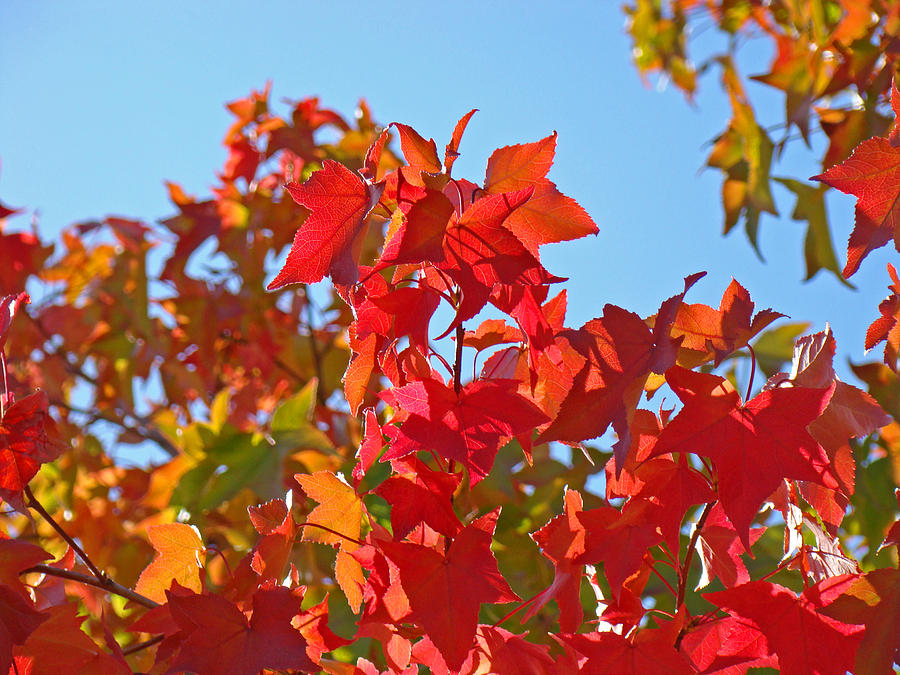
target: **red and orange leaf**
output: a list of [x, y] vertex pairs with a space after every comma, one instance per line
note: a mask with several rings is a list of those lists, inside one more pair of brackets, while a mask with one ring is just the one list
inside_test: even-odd
[[329, 274], [335, 284], [348, 285], [355, 283], [358, 278], [358, 268], [352, 249], [365, 224], [365, 218], [381, 197], [382, 187], [367, 184], [361, 177], [334, 160], [324, 160], [322, 169], [314, 172], [304, 184], [290, 183], [285, 187], [297, 203], [308, 208], [311, 213], [297, 232], [283, 268], [266, 288], [273, 291], [292, 283], [316, 283]]
[[478, 109], [473, 109], [464, 115], [457, 123], [452, 134], [450, 142], [446, 145], [444, 163], [445, 173], [449, 176], [451, 173], [452, 167], [459, 155], [459, 146], [464, 132], [471, 118]]
[[[770, 309], [762, 310], [753, 316], [754, 305], [747, 291], [737, 281], [732, 280], [722, 297], [718, 311], [704, 304], [682, 304], [678, 310], [671, 332], [673, 338], [683, 337], [682, 348], [697, 352], [698, 362], [713, 358], [717, 365], [727, 356], [744, 346], [755, 336], [775, 320], [783, 315]], [[697, 365], [695, 362], [682, 364], [689, 366]]]
[[527, 204], [510, 216], [505, 224], [525, 245], [532, 254], [536, 255], [540, 244], [571, 240], [599, 232], [597, 226], [580, 205], [573, 199], [562, 194], [546, 176], [553, 162], [557, 137], [555, 133], [535, 143], [509, 146], [497, 150], [489, 157], [485, 179], [485, 190], [489, 193], [509, 192], [533, 186], [534, 194]]
[[201, 673], [215, 673], [219, 675], [257, 675], [263, 668], [299, 670], [303, 672], [319, 672], [320, 668], [310, 660], [306, 651], [307, 643], [300, 631], [291, 626], [293, 618], [302, 613], [302, 598], [286, 587], [261, 587], [253, 596], [253, 611], [249, 620], [236, 606], [221, 596], [213, 595], [198, 595], [180, 596], [168, 593], [168, 603], [172, 616], [183, 632], [183, 641], [166, 675], [172, 675], [186, 670]]
[[202, 587], [200, 573], [202, 566], [200, 556], [205, 550], [205, 545], [197, 529], [190, 525], [179, 523], [170, 523], [148, 527], [148, 537], [158, 556], [143, 571], [135, 587], [135, 591], [160, 603], [166, 602], [166, 592], [171, 586], [173, 579], [182, 586], [198, 593]]
[[871, 349], [881, 342], [885, 341], [884, 354], [884, 363], [896, 372], [898, 368], [898, 356], [900, 356], [900, 324], [897, 319], [900, 314], [900, 279], [894, 266], [889, 263], [887, 268], [893, 283], [888, 287], [893, 293], [879, 304], [879, 309], [881, 316], [870, 324], [865, 337], [865, 350]]
[[554, 518], [543, 527], [531, 534], [532, 539], [540, 546], [542, 554], [554, 564], [554, 580], [549, 587], [540, 593], [531, 604], [522, 619], [523, 622], [533, 616], [551, 600], [555, 600], [560, 608], [559, 625], [562, 632], [574, 633], [581, 626], [584, 616], [580, 596], [581, 581], [584, 574], [584, 565], [575, 563], [575, 559], [584, 553], [586, 529], [577, 517], [583, 510], [583, 501], [580, 492], [566, 489], [564, 496], [564, 513]]
[[431, 173], [441, 172], [441, 163], [438, 157], [435, 141], [432, 139], [426, 140], [410, 126], [399, 123], [391, 123], [399, 132], [402, 153], [410, 168], [418, 172], [423, 171]]

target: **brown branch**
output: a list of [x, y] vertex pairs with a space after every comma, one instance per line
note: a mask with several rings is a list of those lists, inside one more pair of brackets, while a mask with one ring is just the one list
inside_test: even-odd
[[453, 371], [454, 381], [454, 392], [458, 395], [461, 389], [462, 352], [465, 333], [464, 327], [461, 325], [456, 326], [456, 351]]
[[143, 642], [137, 643], [122, 650], [123, 655], [127, 656], [138, 652], [155, 645], [162, 641], [165, 637], [165, 635], [158, 635]]
[[61, 578], [91, 586], [128, 599], [147, 608], [152, 609], [160, 606], [158, 603], [132, 590], [117, 583], [106, 575], [101, 579], [74, 571], [62, 569], [45, 564], [38, 564], [19, 572], [19, 574], [34, 573], [39, 573]]

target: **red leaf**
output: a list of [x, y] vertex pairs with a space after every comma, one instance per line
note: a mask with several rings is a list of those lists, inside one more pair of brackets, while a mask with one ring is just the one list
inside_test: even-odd
[[460, 462], [469, 469], [472, 485], [486, 477], [492, 468], [497, 451], [511, 437], [545, 423], [548, 418], [532, 403], [516, 392], [516, 380], [479, 380], [466, 384], [457, 395], [451, 387], [435, 380], [418, 381], [392, 390], [399, 406], [410, 413], [400, 427], [392, 425], [385, 428], [385, 433], [393, 440], [380, 460], [398, 459], [416, 451], [433, 449], [446, 458]]
[[30, 297], [26, 292], [21, 292], [16, 295], [11, 295], [5, 296], [0, 299], [0, 352], [4, 348], [7, 338], [7, 332], [15, 315], [22, 304], [26, 304], [30, 302]]
[[564, 634], [557, 636], [565, 645], [581, 654], [584, 658], [580, 659], [578, 672], [589, 673], [602, 673], [610, 675], [633, 675], [639, 673], [643, 675], [687, 675], [694, 672], [685, 659], [672, 645], [668, 632], [657, 629], [643, 629], [634, 632], [627, 638], [612, 632], [599, 632], [571, 635]]
[[718, 476], [718, 492], [726, 514], [735, 527], [745, 547], [750, 548], [749, 527], [761, 504], [779, 485], [784, 477], [815, 482], [832, 488], [838, 486], [829, 471], [829, 458], [805, 428], [822, 413], [834, 389], [781, 388], [763, 392], [744, 405], [728, 381], [718, 376], [694, 372], [675, 366], [666, 373], [666, 380], [684, 404], [684, 408], [663, 430], [650, 456], [674, 452], [690, 452], [714, 459]]
[[85, 675], [130, 675], [132, 671], [123, 660], [107, 653], [80, 629], [86, 617], [77, 615], [78, 608], [74, 603], [50, 607], [46, 612], [49, 616], [31, 635], [19, 651], [33, 658], [33, 675], [57, 675], [61, 673], [77, 673]]
[[[13, 660], [13, 646], [23, 644], [36, 628], [48, 618], [47, 614], [37, 611], [33, 603], [26, 599], [15, 588], [2, 584], [0, 588], [0, 672], [5, 673], [9, 671]], [[16, 579], [16, 585], [20, 585]]]
[[41, 464], [57, 459], [64, 447], [55, 437], [55, 424], [47, 412], [48, 402], [46, 393], [39, 391], [17, 401], [7, 408], [0, 420], [0, 490], [15, 493], [21, 492], [37, 472]]
[[458, 151], [462, 136], [466, 128], [469, 121], [478, 109], [473, 109], [463, 116], [457, 123], [452, 134], [450, 142], [446, 145], [445, 152], [444, 165], [446, 174], [449, 176], [456, 159], [459, 155]]
[[441, 171], [441, 163], [438, 158], [435, 141], [431, 138], [427, 141], [410, 126], [398, 123], [390, 124], [397, 128], [400, 136], [401, 150], [410, 168], [417, 172], [424, 171], [430, 173], [436, 173]]
[[423, 522], [436, 531], [450, 538], [455, 537], [463, 527], [453, 509], [451, 499], [460, 481], [458, 475], [432, 471], [422, 461], [414, 460], [411, 464], [414, 471], [410, 472], [402, 471], [392, 476], [378, 486], [376, 493], [383, 497], [392, 507], [390, 517], [395, 541], [405, 537], [417, 526]]
[[334, 160], [324, 160], [322, 169], [316, 172], [303, 184], [291, 183], [285, 186], [297, 203], [310, 209], [311, 213], [296, 234], [285, 265], [272, 282], [267, 286], [267, 290], [275, 290], [291, 283], [316, 283], [329, 274], [335, 284], [348, 285], [355, 283], [358, 278], [358, 268], [352, 252], [353, 244], [362, 231], [366, 217], [381, 197], [382, 187], [368, 184], [358, 175]]
[[[852, 194], [858, 197], [855, 212], [855, 226], [848, 243], [848, 259], [842, 275], [847, 279], [858, 270], [862, 260], [872, 251], [884, 245], [893, 238], [896, 247], [900, 252], [900, 148], [895, 134], [889, 138], [873, 137], [859, 144], [847, 160], [810, 179], [821, 181], [847, 194]], [[897, 95], [892, 93], [892, 105], [896, 117], [900, 113]], [[896, 84], [891, 92], [897, 92]]]
[[857, 652], [854, 672], [858, 675], [880, 675], [894, 672], [892, 664], [900, 661], [900, 575], [900, 571], [893, 569], [878, 569], [861, 576], [850, 584], [843, 594], [820, 611], [825, 615], [846, 623], [865, 624], [865, 630]]
[[302, 613], [300, 597], [285, 587], [262, 587], [253, 596], [253, 611], [249, 621], [231, 602], [218, 595], [200, 595], [178, 596], [167, 591], [169, 611], [184, 633], [183, 643], [166, 674], [170, 675], [184, 670], [221, 675], [257, 675], [262, 668], [279, 669], [296, 669], [305, 672], [318, 672], [320, 668], [307, 657], [305, 638], [291, 624], [293, 617]]
[[555, 574], [553, 583], [535, 598], [522, 618], [523, 622], [533, 616], [552, 599], [557, 601], [560, 611], [559, 619], [560, 629], [564, 632], [575, 632], [583, 622], [583, 609], [580, 599], [581, 580], [584, 573], [584, 566], [573, 561], [585, 551], [585, 529], [577, 515], [583, 511], [583, 502], [580, 492], [566, 489], [564, 496], [564, 513], [556, 517], [537, 531], [531, 534], [532, 539], [541, 547], [541, 551], [554, 565]]
[[458, 671], [474, 643], [479, 609], [482, 603], [507, 603], [519, 600], [500, 573], [490, 547], [493, 533], [499, 513], [497, 509], [464, 528], [452, 542], [445, 556], [429, 547], [408, 543], [384, 542], [379, 544], [387, 557], [399, 568], [401, 585], [409, 601], [412, 612], [410, 619], [418, 623], [438, 649], [451, 669]]
[[777, 655], [781, 672], [796, 673], [815, 673], [841, 675], [853, 668], [853, 661], [861, 636], [857, 627], [845, 625], [826, 617], [819, 611], [825, 602], [839, 594], [848, 582], [848, 577], [832, 577], [817, 585], [808, 588], [799, 596], [789, 589], [764, 581], [755, 581], [727, 590], [703, 595], [706, 599], [731, 614], [748, 619], [758, 626], [767, 639], [770, 652]]

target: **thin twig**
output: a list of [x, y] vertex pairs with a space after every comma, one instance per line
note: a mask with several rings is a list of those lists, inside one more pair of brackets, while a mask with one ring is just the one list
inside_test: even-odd
[[81, 547], [55, 520], [36, 498], [29, 487], [25, 485], [24, 492], [28, 499], [27, 506], [36, 510], [71, 547], [83, 562], [90, 570], [98, 582], [103, 583], [109, 580], [106, 574], [99, 569]]
[[159, 643], [165, 638], [165, 634], [161, 634], [142, 642], [130, 646], [122, 650], [123, 655], [127, 656], [136, 653]]
[[337, 531], [325, 526], [316, 523], [306, 522], [298, 523], [298, 527], [303, 527], [307, 526], [321, 529], [340, 537], [346, 540], [357, 544], [360, 546], [365, 546], [364, 542]]
[[456, 351], [453, 371], [454, 377], [454, 390], [457, 395], [461, 392], [462, 351], [465, 334], [465, 328], [461, 325], [456, 326]]
[[679, 577], [678, 590], [676, 605], [676, 611], [683, 605], [688, 581], [688, 576], [697, 541], [704, 524], [717, 500], [714, 500], [705, 504], [702, 512], [696, 523], [687, 549], [685, 553], [685, 557]]
[[160, 606], [158, 603], [132, 590], [117, 583], [107, 576], [102, 579], [98, 579], [93, 576], [69, 570], [62, 569], [45, 564], [38, 564], [21, 571], [19, 574], [34, 573], [39, 573], [85, 584], [125, 598], [150, 609]]

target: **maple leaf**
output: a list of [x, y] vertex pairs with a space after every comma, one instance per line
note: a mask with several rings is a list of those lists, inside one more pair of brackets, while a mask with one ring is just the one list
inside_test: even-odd
[[651, 372], [662, 374], [674, 362], [677, 343], [668, 335], [673, 319], [687, 292], [705, 273], [699, 273], [685, 278], [683, 291], [662, 303], [651, 328], [636, 314], [611, 304], [604, 305], [602, 317], [592, 320], [577, 330], [563, 330], [556, 336], [569, 353], [565, 369], [555, 364], [549, 377], [554, 386], [562, 386], [567, 383], [560, 373], [568, 369], [574, 370], [574, 377], [552, 422], [538, 436], [535, 443], [559, 440], [570, 444], [601, 436], [611, 424], [619, 438], [613, 447], [617, 474], [621, 472], [630, 443], [630, 426], [646, 381]]
[[893, 569], [876, 569], [855, 579], [843, 593], [819, 612], [844, 623], [865, 624], [865, 629], [856, 656], [854, 673], [861, 675], [871, 675], [894, 672], [892, 664], [900, 662], [900, 633], [897, 629], [900, 624], [900, 571]]
[[467, 384], [457, 394], [452, 387], [436, 380], [417, 381], [392, 390], [398, 405], [409, 414], [400, 426], [390, 425], [383, 430], [392, 439], [389, 448], [381, 457], [381, 461], [398, 459], [414, 452], [431, 448], [448, 459], [458, 461], [469, 469], [472, 485], [486, 477], [492, 468], [497, 451], [510, 438], [544, 423], [549, 419], [535, 405], [515, 391], [518, 384], [515, 380], [475, 380]]
[[498, 508], [462, 529], [444, 554], [426, 546], [403, 542], [382, 542], [378, 544], [384, 553], [399, 569], [400, 582], [409, 602], [411, 610], [410, 620], [418, 622], [438, 649], [451, 670], [459, 669], [473, 645], [475, 638], [478, 613], [482, 603], [507, 603], [519, 600], [500, 573], [490, 547], [499, 512]]
[[618, 601], [623, 587], [627, 579], [640, 569], [644, 556], [649, 548], [663, 539], [656, 524], [660, 519], [661, 506], [644, 499], [632, 499], [627, 502], [621, 511], [611, 507], [602, 507], [578, 513], [577, 518], [586, 531], [584, 551], [575, 561], [582, 563], [594, 563], [602, 561], [613, 598]]
[[[454, 538], [463, 527], [453, 509], [451, 499], [460, 482], [459, 475], [433, 471], [416, 457], [409, 464], [409, 470], [395, 468], [396, 473], [378, 486], [376, 493], [383, 497], [392, 507], [390, 516], [393, 533], [396, 540], [402, 539], [418, 525], [423, 522], [435, 530], [450, 538]], [[403, 462], [397, 461], [395, 465]]]
[[[49, 617], [46, 614], [38, 611], [30, 600], [26, 600], [17, 589], [3, 583], [0, 587], [0, 672], [10, 672], [13, 659], [13, 647], [24, 643], [32, 632]], [[21, 584], [16, 580], [16, 586]]]
[[750, 548], [749, 527], [761, 504], [778, 486], [785, 477], [811, 481], [833, 488], [838, 485], [830, 472], [828, 457], [805, 428], [821, 414], [831, 397], [834, 388], [818, 389], [782, 388], [762, 392], [746, 404], [742, 403], [739, 395], [723, 377], [699, 373], [675, 366], [666, 372], [666, 380], [684, 404], [683, 409], [662, 431], [650, 457], [672, 452], [688, 452], [709, 457], [715, 462], [718, 478], [718, 492], [724, 511], [735, 527], [746, 550]]
[[173, 618], [183, 632], [183, 641], [166, 675], [174, 675], [185, 670], [222, 675], [257, 675], [263, 668], [299, 670], [303, 672], [319, 672], [319, 667], [310, 660], [306, 651], [307, 643], [302, 634], [291, 625], [293, 618], [302, 613], [302, 597], [284, 587], [262, 586], [253, 596], [252, 613], [249, 619], [232, 603], [218, 595], [176, 595], [167, 590], [168, 606]]
[[322, 169], [313, 173], [304, 184], [290, 183], [285, 187], [297, 203], [310, 209], [311, 213], [297, 232], [284, 266], [268, 286], [266, 290], [276, 290], [290, 283], [316, 283], [329, 274], [335, 284], [352, 285], [358, 278], [358, 269], [352, 248], [365, 223], [366, 217], [379, 200], [383, 187], [367, 183], [359, 176], [334, 160], [324, 160]]
[[854, 656], [861, 638], [859, 627], [846, 625], [827, 617], [820, 611], [823, 605], [839, 595], [853, 577], [831, 577], [807, 589], [799, 596], [787, 588], [765, 581], [754, 581], [726, 590], [703, 595], [707, 600], [731, 614], [751, 620], [767, 639], [770, 652], [777, 654], [779, 671], [793, 673], [809, 672], [840, 675], [852, 669]]
[[151, 544], [158, 554], [141, 574], [135, 587], [135, 591], [161, 604], [166, 601], [166, 592], [171, 586], [173, 579], [186, 588], [199, 593], [202, 587], [199, 571], [203, 568], [199, 555], [205, 551], [205, 545], [196, 527], [181, 523], [171, 523], [149, 526], [147, 533]]
[[73, 604], [63, 604], [46, 609], [47, 619], [31, 633], [23, 646], [16, 651], [28, 655], [33, 659], [31, 674], [36, 675], [56, 675], [60, 673], [76, 673], [87, 675], [130, 675], [132, 672], [121, 656], [110, 655], [97, 645], [80, 627], [86, 617], [77, 615], [78, 607]]
[[456, 124], [450, 140], [445, 148], [444, 166], [446, 175], [450, 177], [452, 167], [459, 155], [459, 146], [465, 130], [471, 118], [478, 109], [473, 109], [464, 115]]
[[885, 342], [884, 353], [884, 363], [897, 373], [898, 366], [898, 356], [900, 356], [900, 324], [897, 320], [900, 315], [900, 279], [894, 266], [889, 263], [887, 269], [893, 283], [888, 287], [893, 293], [879, 304], [880, 317], [871, 323], [866, 333], [865, 342], [865, 349], [870, 350], [883, 341]]
[[[0, 248], [4, 253], [4, 265], [0, 266], [0, 296], [18, 293], [25, 287], [28, 278], [42, 269], [44, 263], [53, 251], [53, 246], [44, 246], [34, 234], [28, 232], [4, 233], [2, 218], [0, 218]], [[0, 214], [4, 207], [0, 203]]]
[[4, 348], [7, 338], [7, 334], [13, 318], [21, 305], [31, 302], [28, 293], [21, 292], [16, 295], [10, 295], [0, 298], [0, 352]]
[[508, 146], [495, 150], [488, 161], [484, 184], [485, 191], [491, 194], [515, 191], [532, 186], [534, 191], [530, 200], [507, 219], [504, 225], [522, 241], [531, 253], [537, 255], [539, 246], [547, 243], [578, 239], [590, 234], [597, 234], [598, 228], [591, 218], [575, 200], [560, 193], [553, 182], [545, 177], [554, 159], [557, 135], [555, 133], [535, 143]]
[[36, 474], [41, 464], [54, 460], [60, 455], [64, 447], [56, 438], [56, 427], [48, 412], [48, 399], [45, 392], [39, 391], [17, 401], [5, 409], [0, 417], [0, 496], [7, 494], [16, 495], [22, 491]]
[[[716, 503], [710, 512], [697, 538], [696, 549], [700, 557], [702, 569], [700, 578], [695, 590], [699, 590], [709, 585], [714, 579], [718, 579], [726, 589], [749, 582], [750, 575], [741, 558], [741, 554], [750, 552], [742, 543], [734, 527], [727, 519], [720, 503]], [[757, 541], [766, 530], [761, 528], [751, 528], [749, 538], [751, 545]]]
[[[874, 137], [860, 143], [847, 160], [810, 179], [820, 181], [847, 194], [853, 194], [858, 198], [855, 210], [855, 224], [848, 243], [848, 259], [842, 274], [847, 279], [858, 270], [863, 259], [872, 251], [883, 246], [893, 238], [896, 249], [900, 251], [900, 176], [900, 140], [895, 130], [888, 138]], [[895, 84], [892, 88], [891, 102], [895, 117], [900, 115], [900, 93]]]
[[250, 518], [261, 537], [252, 551], [251, 569], [264, 579], [281, 580], [293, 547], [297, 527], [284, 500], [275, 499], [261, 505], [248, 507]]
[[733, 278], [723, 295], [718, 311], [704, 304], [682, 304], [679, 308], [671, 329], [672, 337], [682, 337], [681, 349], [695, 352], [687, 362], [679, 355], [679, 365], [693, 366], [712, 358], [717, 366], [726, 357], [747, 344], [749, 340], [778, 318], [785, 316], [770, 309], [762, 310], [753, 316], [754, 305], [747, 291]]
[[612, 632], [597, 632], [581, 634], [562, 634], [553, 637], [563, 644], [581, 654], [582, 658], [578, 660], [578, 672], [593, 673], [607, 673], [611, 675], [631, 675], [637, 673], [647, 674], [672, 675], [688, 674], [694, 672], [682, 654], [672, 646], [669, 632], [661, 629], [641, 629], [633, 633], [627, 638]]
[[583, 621], [583, 609], [580, 598], [581, 581], [584, 574], [584, 565], [575, 563], [575, 559], [585, 552], [585, 541], [586, 529], [577, 515], [583, 511], [583, 502], [580, 492], [566, 489], [564, 495], [564, 513], [554, 518], [540, 529], [529, 536], [540, 546], [542, 554], [554, 564], [554, 579], [550, 586], [535, 597], [522, 619], [523, 622], [533, 616], [551, 600], [556, 600], [560, 610], [559, 621], [561, 632], [574, 633]]
[[[309, 498], [320, 503], [307, 516], [301, 539], [329, 545], [339, 545], [343, 551], [352, 551], [358, 547], [363, 509], [362, 501], [353, 488], [337, 475], [329, 471], [318, 471], [311, 475], [305, 474], [295, 474], [295, 478]], [[322, 525], [325, 529], [314, 526]]]

